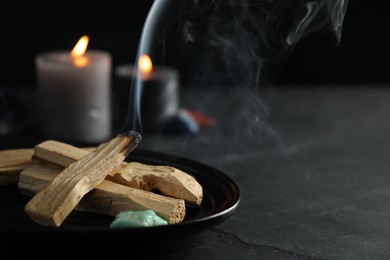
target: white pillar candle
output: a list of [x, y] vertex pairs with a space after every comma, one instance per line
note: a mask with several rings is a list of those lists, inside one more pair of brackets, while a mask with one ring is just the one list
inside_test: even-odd
[[109, 138], [111, 134], [111, 70], [112, 64], [111, 55], [107, 52], [96, 50], [87, 50], [82, 58], [88, 63], [80, 67], [75, 64], [75, 58], [71, 56], [69, 52], [61, 51], [55, 51], [38, 54], [36, 58], [37, 78], [39, 98], [40, 118], [40, 125], [41, 131], [44, 137], [95, 143], [101, 142]]

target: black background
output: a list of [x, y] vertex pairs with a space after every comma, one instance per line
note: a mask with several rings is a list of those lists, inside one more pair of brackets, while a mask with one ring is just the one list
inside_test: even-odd
[[[89, 48], [95, 48], [109, 51], [112, 55], [114, 66], [125, 63], [130, 63], [134, 61], [137, 47], [143, 24], [153, 2], [152, 0], [134, 1], [116, 1], [99, 2], [82, 6], [76, 1], [61, 1], [50, 4], [36, 3], [28, 7], [16, 2], [10, 2], [8, 8], [3, 8], [0, 20], [2, 57], [0, 61], [0, 86], [35, 86], [35, 71], [34, 60], [37, 53], [44, 51], [58, 49], [71, 49], [80, 37], [85, 34], [90, 36]], [[351, 85], [372, 83], [379, 84], [385, 84], [389, 81], [390, 57], [389, 49], [390, 43], [390, 35], [388, 31], [389, 17], [385, 5], [386, 1], [350, 0], [344, 22], [341, 44], [336, 45], [331, 34], [314, 34], [306, 37], [299, 41], [294, 50], [285, 62], [274, 68], [272, 81], [276, 85], [303, 85], [338, 84]], [[186, 80], [186, 72], [190, 69], [192, 53], [175, 53], [176, 45], [167, 38], [167, 45], [174, 46], [167, 53], [168, 57], [167, 63], [180, 69], [183, 75], [182, 80]]]

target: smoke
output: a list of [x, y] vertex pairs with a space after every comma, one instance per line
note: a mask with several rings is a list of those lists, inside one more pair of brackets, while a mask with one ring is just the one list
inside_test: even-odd
[[[249, 132], [254, 133], [251, 129], [258, 130], [268, 126], [263, 122], [269, 114], [268, 108], [259, 95], [258, 88], [269, 81], [270, 69], [275, 64], [283, 63], [300, 40], [310, 34], [318, 32], [329, 32], [334, 36], [335, 44], [340, 44], [344, 16], [347, 8], [347, 0], [197, 0], [155, 0], [146, 19], [140, 41], [137, 59], [142, 54], [149, 54], [155, 62], [159, 60], [157, 52], [161, 54], [163, 60], [166, 53], [166, 48], [173, 40], [168, 41], [169, 30], [175, 27], [174, 40], [174, 56], [182, 60], [187, 72], [182, 77], [185, 84], [201, 88], [234, 86], [241, 90], [241, 94], [247, 96], [248, 106], [242, 110], [246, 118], [253, 119], [248, 121]], [[131, 98], [133, 104], [139, 104], [140, 92], [143, 83], [137, 80]], [[139, 115], [139, 109], [138, 105], [130, 107], [129, 114]], [[137, 122], [134, 120], [129, 128], [136, 129]], [[132, 116], [137, 120], [140, 116]]]
[[[194, 85], [219, 85], [258, 86], [268, 82], [269, 71], [266, 70], [274, 64], [282, 64], [289, 56], [298, 42], [307, 35], [319, 32], [329, 32], [334, 36], [335, 44], [339, 44], [341, 40], [342, 26], [347, 6], [347, 0], [208, 0], [197, 0], [183, 4], [177, 32], [177, 39], [185, 52], [195, 53], [194, 57], [191, 57], [192, 65], [189, 82]], [[217, 77], [210, 77], [206, 75], [220, 75]]]

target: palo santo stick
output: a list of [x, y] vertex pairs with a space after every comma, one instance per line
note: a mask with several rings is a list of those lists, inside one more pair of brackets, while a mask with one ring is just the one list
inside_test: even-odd
[[[12, 149], [0, 150], [0, 186], [5, 185], [17, 185], [19, 177], [20, 172], [26, 168], [34, 164], [32, 158], [34, 154], [34, 148], [18, 148]], [[86, 147], [81, 149], [87, 151], [83, 154], [86, 154], [96, 149], [96, 147]]]
[[[168, 166], [162, 166], [148, 165], [132, 162], [130, 163], [122, 162], [122, 167], [116, 171], [107, 175], [106, 179], [132, 187], [151, 191], [154, 190], [159, 190], [162, 194], [173, 197], [183, 199], [188, 203], [198, 206], [202, 203], [203, 195], [202, 186], [196, 181], [194, 177], [176, 168]], [[35, 146], [33, 158], [37, 160], [46, 162], [65, 167], [71, 163], [78, 160], [89, 152], [71, 145], [53, 140], [49, 140], [41, 143]]]
[[28, 202], [25, 207], [25, 211], [35, 222], [44, 226], [60, 226], [65, 219], [76, 206], [84, 195], [93, 189], [102, 182], [109, 173], [113, 172], [136, 146], [140, 139], [140, 135], [133, 132], [129, 132], [125, 134], [120, 134], [108, 141], [102, 144], [94, 151], [84, 156], [79, 160], [71, 164], [66, 168]]
[[[170, 224], [182, 222], [185, 216], [185, 204], [184, 200], [165, 196], [150, 192], [129, 187], [106, 180], [105, 180], [94, 189], [84, 196], [75, 208], [75, 210], [116, 216], [119, 212], [133, 210], [133, 211], [150, 209], [155, 211], [157, 215], [163, 218]], [[39, 192], [43, 187], [58, 175], [63, 170], [61, 168], [46, 164], [38, 163], [21, 171], [18, 186], [19, 190], [25, 195], [32, 196]]]
[[33, 155], [33, 150], [26, 148], [20, 148], [14, 149], [4, 150], [0, 151], [0, 185], [8, 185], [17, 183], [19, 178], [19, 172], [25, 168], [33, 164], [33, 162], [31, 159]]
[[39, 144], [34, 147], [34, 152], [32, 157], [33, 159], [53, 164], [64, 167], [68, 167], [72, 163], [79, 160], [86, 155], [95, 149], [93, 149], [90, 151], [86, 149], [82, 149], [69, 144], [54, 140], [48, 140]]
[[202, 203], [203, 195], [202, 186], [198, 183], [194, 177], [176, 168], [168, 166], [162, 166], [148, 165], [136, 162], [129, 162], [127, 166], [112, 174], [108, 175], [106, 179], [132, 187], [150, 191], [159, 190], [162, 194], [183, 199], [189, 203], [198, 206]]

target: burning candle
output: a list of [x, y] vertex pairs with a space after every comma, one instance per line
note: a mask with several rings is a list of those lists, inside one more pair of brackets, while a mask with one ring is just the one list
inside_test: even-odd
[[[154, 66], [149, 56], [147, 55], [141, 55], [137, 61], [137, 68], [129, 64], [120, 65], [116, 70], [116, 74], [118, 81], [118, 88], [119, 96], [122, 100], [119, 104], [128, 104], [130, 96], [129, 95], [133, 80], [133, 87], [136, 87], [136, 79], [140, 77], [140, 102], [139, 106], [141, 119], [141, 123], [143, 130], [158, 130], [164, 123], [167, 119], [177, 114], [179, 109], [179, 74], [177, 70], [171, 67], [163, 66]], [[136, 117], [138, 114], [131, 114], [127, 117]], [[131, 103], [138, 102], [135, 100], [130, 100], [130, 105], [135, 105]], [[128, 111], [123, 107], [121, 107], [122, 111]]]
[[111, 79], [111, 66], [112, 62], [110, 53], [98, 50], [86, 50], [89, 40], [89, 36], [82, 36], [70, 53], [65, 51], [55, 51], [38, 54], [36, 60], [40, 115], [40, 126], [42, 134], [46, 137], [85, 142], [98, 143], [103, 141], [109, 138], [111, 134], [111, 99], [110, 95]]

